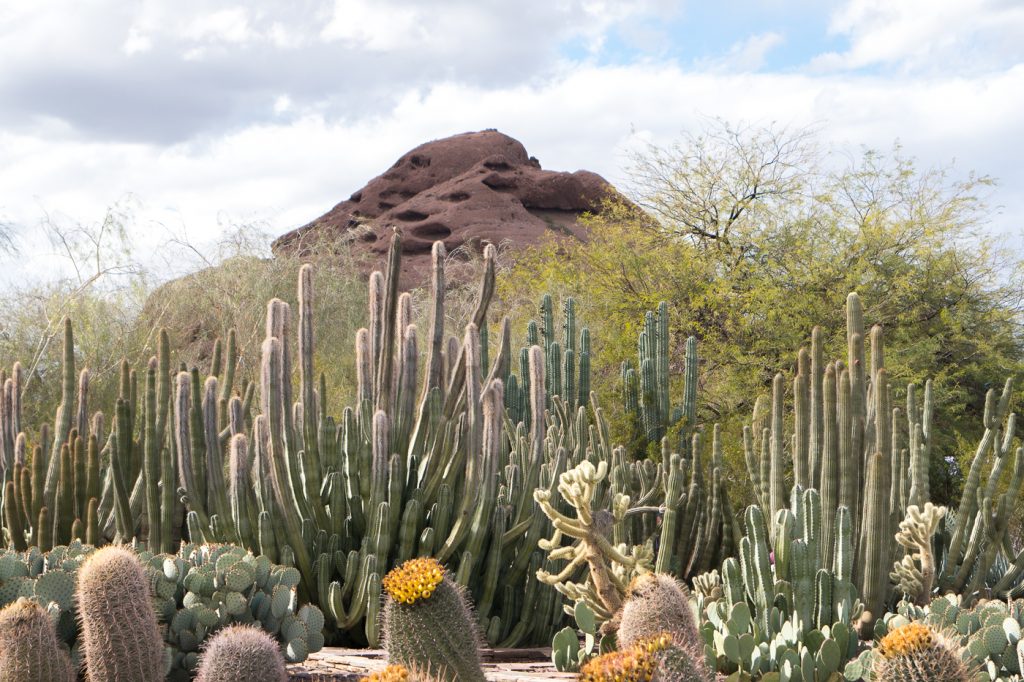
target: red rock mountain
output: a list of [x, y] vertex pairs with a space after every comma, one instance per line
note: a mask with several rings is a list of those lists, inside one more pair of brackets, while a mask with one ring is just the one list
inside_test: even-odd
[[577, 218], [584, 212], [597, 212], [605, 198], [619, 196], [612, 186], [600, 176], [589, 171], [561, 172], [544, 170], [519, 141], [492, 129], [461, 134], [423, 144], [402, 156], [391, 168], [314, 221], [280, 237], [273, 244], [274, 251], [308, 250], [326, 242], [349, 241], [355, 256], [370, 255], [369, 261], [375, 268], [384, 259], [393, 227], [399, 228], [403, 236], [402, 287], [415, 286], [428, 280], [431, 244], [442, 239], [450, 252], [464, 245], [479, 250], [487, 243], [523, 246], [539, 242], [547, 234], [554, 233], [579, 238], [585, 236]]

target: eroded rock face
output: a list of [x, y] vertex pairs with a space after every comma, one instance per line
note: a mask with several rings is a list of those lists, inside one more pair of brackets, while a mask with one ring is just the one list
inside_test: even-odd
[[618, 196], [613, 187], [599, 175], [584, 170], [571, 173], [542, 170], [538, 161], [528, 155], [521, 142], [494, 130], [461, 134], [423, 144], [401, 157], [392, 167], [316, 220], [277, 239], [273, 245], [273, 251], [309, 248], [326, 240], [350, 241], [355, 256], [370, 254], [369, 262], [376, 268], [386, 253], [392, 228], [397, 227], [403, 233], [402, 287], [416, 286], [428, 280], [431, 243], [441, 239], [450, 253], [463, 245], [480, 251], [485, 243], [521, 245], [536, 243], [549, 234], [582, 238], [586, 232], [577, 222], [582, 212], [598, 212], [604, 199]]

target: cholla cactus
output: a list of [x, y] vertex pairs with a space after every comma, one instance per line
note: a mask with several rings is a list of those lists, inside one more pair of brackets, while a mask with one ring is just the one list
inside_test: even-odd
[[900, 531], [894, 536], [900, 545], [908, 549], [909, 553], [893, 564], [894, 568], [890, 576], [900, 591], [907, 595], [918, 605], [926, 605], [930, 600], [936, 572], [936, 563], [932, 548], [932, 538], [946, 512], [946, 507], [934, 505], [929, 501], [922, 509], [915, 505], [908, 506], [906, 519], [900, 522]]
[[[549, 558], [555, 560], [568, 560], [568, 564], [557, 574], [538, 569], [537, 577], [574, 601], [582, 599], [590, 606], [599, 621], [607, 621], [621, 608], [628, 584], [638, 574], [651, 572], [653, 564], [653, 551], [648, 547], [635, 546], [630, 550], [623, 544], [613, 545], [610, 539], [613, 527], [621, 523], [629, 507], [629, 496], [616, 494], [612, 503], [612, 510], [593, 510], [592, 505], [597, 488], [608, 472], [607, 462], [601, 461], [597, 466], [586, 460], [560, 475], [558, 492], [576, 510], [576, 519], [571, 518], [558, 511], [553, 504], [549, 490], [539, 489], [534, 492], [534, 498], [551, 521], [555, 529], [552, 538], [540, 541], [539, 546], [550, 553]], [[585, 563], [589, 569], [588, 580], [581, 585], [568, 579]], [[576, 539], [571, 545], [561, 546], [564, 535]]]
[[919, 622], [912, 622], [894, 630], [883, 638], [878, 646], [872, 678], [889, 682], [965, 682], [972, 678], [959, 652], [959, 648], [938, 632]]

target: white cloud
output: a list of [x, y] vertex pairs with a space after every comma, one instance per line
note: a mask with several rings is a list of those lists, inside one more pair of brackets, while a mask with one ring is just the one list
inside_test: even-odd
[[232, 43], [243, 43], [253, 38], [254, 34], [249, 24], [249, 15], [247, 9], [240, 7], [232, 7], [208, 13], [201, 14], [195, 17], [187, 24], [182, 32], [182, 37], [195, 41], [221, 42]]
[[[696, 130], [707, 114], [756, 123], [821, 124], [825, 143], [856, 152], [860, 144], [886, 148], [898, 137], [906, 150], [927, 165], [946, 164], [956, 156], [959, 169], [995, 174], [1010, 188], [1024, 184], [1015, 149], [1005, 141], [1024, 138], [1024, 121], [1015, 113], [1024, 110], [1024, 66], [978, 78], [923, 79], [752, 73], [692, 73], [670, 64], [576, 68], [542, 84], [489, 89], [451, 83], [407, 92], [387, 115], [354, 121], [329, 120], [316, 113], [248, 127], [207, 141], [168, 146], [89, 142], [58, 137], [0, 133], [0, 156], [10, 161], [0, 168], [0, 186], [19, 203], [0, 207], [0, 212], [27, 226], [36, 222], [43, 208], [83, 219], [95, 219], [111, 203], [129, 191], [140, 198], [139, 240], [153, 248], [169, 234], [158, 224], [210, 238], [229, 223], [262, 220], [277, 235], [315, 218], [389, 166], [402, 153], [425, 140], [492, 126], [519, 139], [546, 167], [561, 170], [590, 169], [622, 183], [625, 151], [640, 140], [667, 143], [685, 129]], [[1024, 203], [1011, 191], [996, 196], [1011, 216], [1024, 212]], [[997, 224], [1007, 233], [1018, 229], [1008, 218]]]
[[784, 36], [777, 32], [766, 32], [752, 35], [732, 45], [724, 56], [697, 63], [702, 67], [712, 71], [725, 72], [744, 72], [757, 71], [763, 67], [766, 57], [771, 50], [781, 45], [785, 42]]
[[[329, 23], [320, 31], [320, 37], [326, 41], [340, 40], [354, 47], [375, 51], [380, 51], [418, 46], [430, 38], [425, 28], [423, 13], [414, 7], [398, 7], [372, 0], [335, 0], [334, 11]], [[429, 6], [426, 13], [430, 12]]]
[[[323, 213], [420, 142], [469, 130], [495, 127], [519, 139], [548, 169], [592, 169], [621, 184], [626, 151], [645, 141], [668, 143], [683, 130], [697, 130], [707, 115], [755, 123], [820, 124], [826, 143], [856, 152], [860, 144], [886, 148], [896, 139], [927, 166], [950, 162], [1002, 178], [995, 200], [1007, 208], [996, 224], [1006, 233], [1019, 231], [1013, 216], [1024, 214], [1024, 176], [1013, 141], [1024, 139], [1024, 47], [1011, 38], [1024, 33], [1022, 10], [1007, 0], [847, 1], [831, 17], [831, 31], [850, 40], [848, 49], [817, 59], [814, 69], [766, 72], [765, 56], [784, 44], [782, 29], [759, 32], [689, 67], [656, 58], [641, 44], [661, 28], [657, 19], [679, 11], [677, 0], [523, 0], [446, 0], [427, 11], [414, 0], [298, 0], [293, 3], [144, 0], [140, 3], [51, 1], [38, 10], [30, 3], [0, 3], [0, 219], [32, 230], [45, 210], [89, 221], [129, 191], [139, 198], [137, 234], [141, 246], [157, 247], [172, 228], [212, 238], [229, 223], [262, 220], [278, 235]], [[628, 64], [608, 64], [603, 45], [618, 49], [638, 37], [640, 57]], [[567, 60], [562, 50], [568, 43], [589, 55], [579, 64]], [[798, 47], [798, 37], [786, 32], [786, 52]], [[27, 259], [18, 267], [38, 269], [38, 260]]]
[[855, 68], [875, 66], [897, 66], [908, 70], [947, 71], [950, 67], [959, 72], [991, 69], [1024, 61], [1024, 5], [1013, 0], [849, 0], [831, 18], [829, 32], [849, 38], [850, 46], [846, 52], [822, 55], [815, 64], [820, 68]]

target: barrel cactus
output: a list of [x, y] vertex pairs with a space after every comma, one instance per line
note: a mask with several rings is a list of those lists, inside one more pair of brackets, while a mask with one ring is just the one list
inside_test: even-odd
[[50, 616], [37, 602], [22, 597], [0, 610], [0, 679], [24, 682], [74, 682], [76, 676], [68, 651], [57, 639]]
[[938, 632], [921, 622], [912, 622], [895, 629], [882, 639], [877, 649], [873, 671], [873, 679], [889, 682], [966, 682], [972, 679], [970, 673], [961, 656], [957, 645]]
[[109, 546], [97, 551], [79, 568], [77, 595], [87, 675], [91, 682], [117, 682], [123, 680], [143, 682], [158, 682], [164, 679], [166, 668], [163, 642], [151, 601], [149, 584], [142, 565], [135, 553], [122, 547]]
[[471, 682], [484, 680], [475, 623], [463, 591], [446, 574], [439, 562], [431, 558], [417, 558], [406, 562], [386, 575], [381, 583], [387, 595], [384, 613], [385, 644], [390, 661], [450, 680]]
[[680, 681], [694, 682], [711, 678], [706, 676], [706, 670], [694, 661], [688, 653], [674, 644], [673, 639], [668, 633], [663, 634], [643, 640], [629, 647], [602, 655], [586, 663], [581, 669], [579, 677], [580, 682], [675, 682]]
[[698, 663], [693, 666], [699, 669], [700, 674], [692, 679], [712, 679], [713, 675], [704, 667], [704, 643], [696, 627], [686, 588], [672, 577], [664, 574], [643, 574], [634, 578], [627, 592], [627, 596], [621, 612], [617, 636], [619, 646], [630, 647], [666, 634], [670, 636], [674, 645], [684, 650]]
[[288, 678], [283, 657], [279, 647], [272, 637], [262, 630], [252, 626], [232, 625], [219, 631], [210, 641], [201, 657], [196, 682], [285, 682]]

